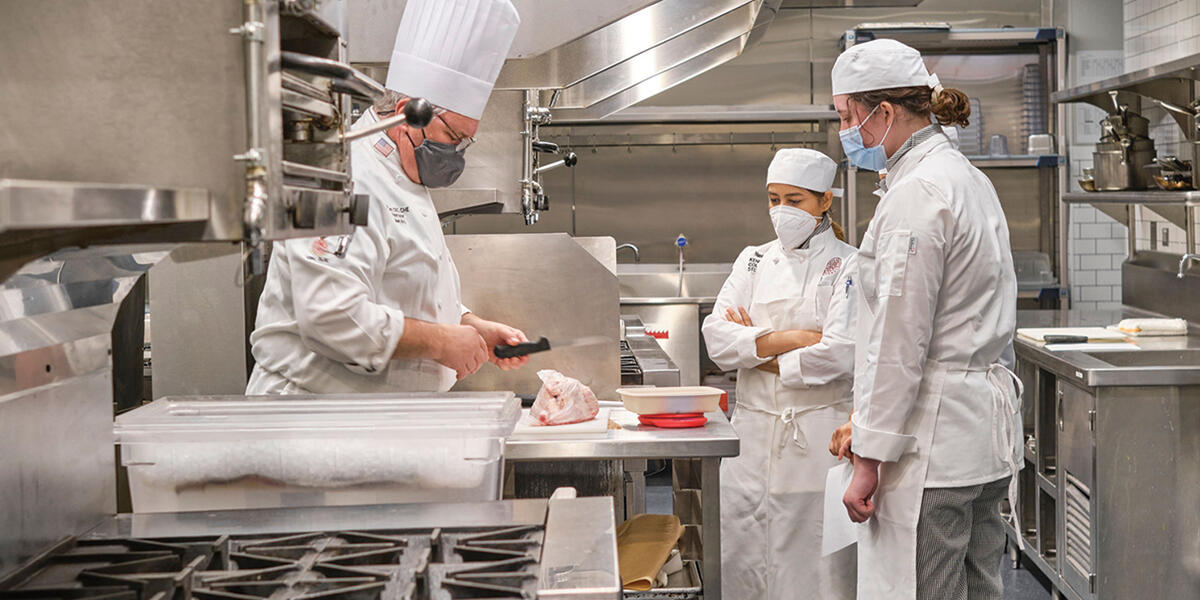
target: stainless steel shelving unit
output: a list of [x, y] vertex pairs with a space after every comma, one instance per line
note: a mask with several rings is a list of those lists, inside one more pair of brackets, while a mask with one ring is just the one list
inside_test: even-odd
[[[927, 54], [1036, 54], [1047, 90], [1053, 92], [1065, 86], [1066, 58], [1066, 35], [1062, 28], [1029, 27], [1021, 28], [953, 28], [946, 24], [912, 23], [863, 23], [845, 32], [844, 41], [846, 47], [880, 38], [896, 39]], [[973, 165], [981, 169], [1034, 169], [1041, 182], [1038, 193], [1043, 199], [1041, 214], [1044, 228], [1051, 228], [1044, 235], [1042, 247], [1049, 252], [1059, 282], [1057, 292], [1048, 287], [1049, 292], [1060, 294], [1069, 287], [1066, 267], [1067, 211], [1057, 198], [1068, 185], [1068, 162], [1065, 156], [1051, 155], [968, 156]], [[857, 221], [857, 169], [849, 168], [846, 177], [845, 210], [849, 241], [855, 245], [859, 242], [855, 225]], [[1044, 101], [1049, 132], [1055, 136], [1056, 146], [1061, 152], [1067, 145], [1060, 126], [1066, 118], [1063, 110], [1049, 110], [1052, 104], [1048, 94]]]
[[[1118, 101], [1139, 110], [1143, 100], [1161, 101], [1180, 106], [1187, 106], [1200, 96], [1200, 54], [1195, 54], [1156, 66], [1064, 90], [1051, 94], [1051, 100], [1060, 105], [1070, 103], [1087, 103], [1111, 111], [1113, 104], [1112, 94], [1116, 93]], [[1092, 204], [1107, 214], [1129, 225], [1134, 223], [1134, 206], [1146, 206], [1186, 231], [1187, 252], [1195, 252], [1197, 245], [1196, 206], [1200, 206], [1200, 191], [1135, 190], [1114, 192], [1081, 192], [1062, 194], [1063, 204], [1080, 203]], [[1172, 112], [1173, 117], [1182, 129], [1188, 142], [1197, 142], [1195, 117], [1182, 115]], [[1136, 254], [1136, 236], [1129, 235], [1130, 258]], [[1184, 157], [1191, 158], [1194, 164], [1200, 161], [1200, 156]], [[1116, 217], [1124, 212], [1124, 218]]]

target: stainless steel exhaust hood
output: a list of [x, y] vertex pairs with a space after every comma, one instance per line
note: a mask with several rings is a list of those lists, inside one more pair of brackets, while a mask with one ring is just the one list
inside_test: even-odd
[[762, 34], [777, 11], [781, 0], [662, 0], [570, 42], [529, 58], [510, 58], [499, 76], [497, 88], [558, 90], [557, 100], [553, 107], [556, 118], [585, 119], [603, 117], [674, 86], [737, 56]]

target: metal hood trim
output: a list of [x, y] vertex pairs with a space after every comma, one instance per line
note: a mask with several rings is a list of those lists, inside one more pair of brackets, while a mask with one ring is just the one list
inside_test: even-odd
[[570, 86], [622, 62], [632, 58], [682, 34], [747, 4], [761, 5], [764, 0], [662, 0], [596, 31], [540, 55], [525, 59], [511, 59], [506, 62], [495, 85], [495, 89], [559, 89]]

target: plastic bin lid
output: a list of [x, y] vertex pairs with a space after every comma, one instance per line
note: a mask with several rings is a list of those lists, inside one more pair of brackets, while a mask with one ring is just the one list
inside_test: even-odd
[[462, 392], [435, 394], [367, 394], [264, 396], [204, 396], [164, 397], [117, 417], [113, 427], [116, 440], [119, 444], [199, 442], [254, 439], [357, 437], [385, 437], [435, 439], [508, 437], [521, 416], [520, 401], [512, 392]]

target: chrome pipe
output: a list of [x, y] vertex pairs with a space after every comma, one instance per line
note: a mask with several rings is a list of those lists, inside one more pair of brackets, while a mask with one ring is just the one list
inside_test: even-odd
[[1177, 276], [1178, 279], [1183, 279], [1185, 276], [1185, 270], [1190, 260], [1200, 260], [1200, 254], [1188, 252], [1184, 254], [1179, 261]]
[[615, 251], [619, 252], [620, 250], [625, 249], [631, 249], [634, 253], [636, 263], [640, 263], [640, 249], [635, 245], [631, 243], [624, 243], [616, 246]]

